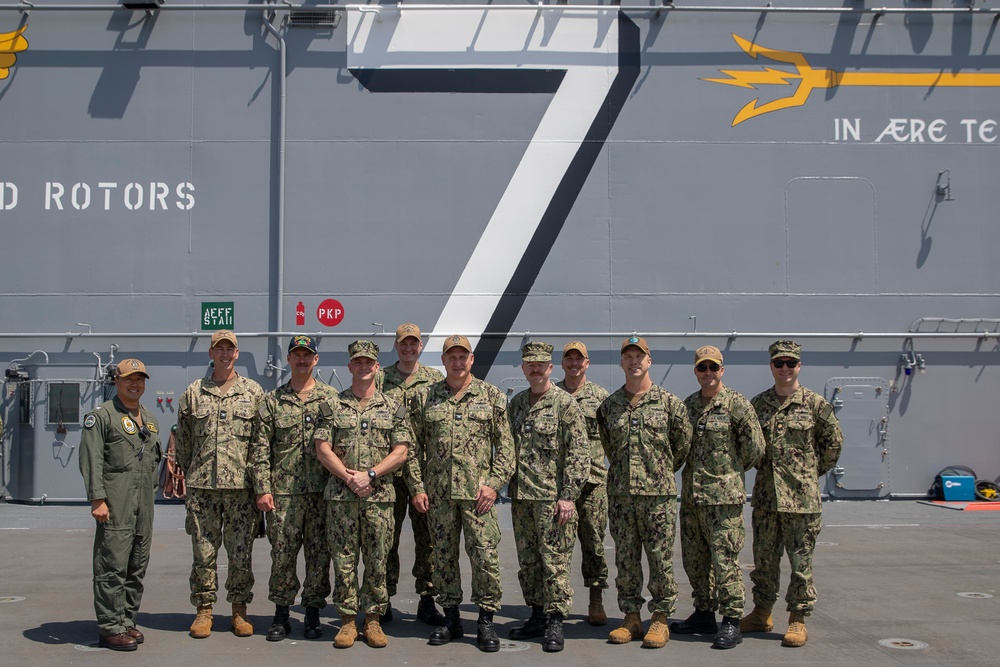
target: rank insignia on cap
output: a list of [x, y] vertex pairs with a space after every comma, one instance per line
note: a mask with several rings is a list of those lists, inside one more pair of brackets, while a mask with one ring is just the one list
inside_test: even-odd
[[132, 435], [136, 433], [138, 429], [134, 421], [128, 416], [124, 416], [122, 419], [122, 425], [124, 430], [127, 434]]
[[92, 414], [88, 414], [85, 418], [84, 423], [84, 427], [89, 429], [93, 427], [96, 423], [96, 417]]

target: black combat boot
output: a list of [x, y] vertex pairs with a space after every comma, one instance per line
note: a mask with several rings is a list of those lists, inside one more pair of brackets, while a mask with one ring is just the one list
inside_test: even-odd
[[291, 626], [289, 618], [289, 606], [277, 605], [272, 623], [267, 632], [266, 641], [282, 641], [291, 632]]
[[740, 628], [740, 619], [737, 617], [724, 617], [721, 625], [712, 643], [712, 648], [719, 649], [730, 649], [735, 647], [742, 642], [742, 638]]
[[477, 641], [479, 649], [484, 652], [495, 652], [499, 650], [500, 642], [493, 623], [494, 616], [494, 612], [483, 610], [481, 607], [477, 624]]
[[307, 639], [319, 639], [322, 635], [322, 629], [319, 616], [320, 612], [318, 607], [307, 606], [306, 611], [304, 625], [304, 637]]
[[520, 626], [510, 630], [509, 637], [512, 639], [520, 640], [543, 636], [546, 632], [546, 617], [541, 606], [532, 605], [532, 611], [528, 620]]
[[717, 632], [718, 628], [714, 611], [702, 611], [696, 609], [688, 618], [683, 621], [675, 621], [670, 624], [670, 631], [677, 634], [713, 634]]
[[444, 615], [444, 622], [442, 626], [436, 628], [431, 634], [429, 638], [429, 644], [437, 646], [449, 643], [451, 640], [463, 637], [464, 632], [458, 606], [445, 608]]
[[548, 616], [543, 647], [543, 651], [548, 652], [558, 652], [564, 649], [563, 614], [559, 612], [554, 612]]
[[444, 616], [436, 609], [433, 595], [421, 595], [417, 610], [417, 619], [429, 625], [435, 626], [440, 626], [445, 623]]

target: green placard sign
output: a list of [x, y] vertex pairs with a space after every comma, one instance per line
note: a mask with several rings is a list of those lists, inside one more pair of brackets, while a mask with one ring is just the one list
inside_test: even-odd
[[201, 320], [202, 330], [209, 330], [234, 329], [234, 302], [202, 302], [201, 309], [202, 316]]

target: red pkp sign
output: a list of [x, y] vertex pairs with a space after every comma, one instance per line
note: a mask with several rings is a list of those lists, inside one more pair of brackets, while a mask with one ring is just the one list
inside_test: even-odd
[[344, 317], [344, 306], [336, 299], [329, 298], [322, 301], [317, 308], [316, 316], [320, 323], [328, 327], [336, 326], [342, 322]]

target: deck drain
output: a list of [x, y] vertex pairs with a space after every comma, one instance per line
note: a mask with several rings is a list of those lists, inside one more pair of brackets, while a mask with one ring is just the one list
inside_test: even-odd
[[10, 603], [19, 602], [25, 600], [25, 596], [0, 596], [0, 603]]
[[928, 648], [928, 644], [920, 641], [902, 638], [889, 638], [878, 641], [878, 643], [882, 646], [889, 648], [907, 650], [920, 650]]
[[967, 598], [981, 599], [985, 599], [994, 597], [993, 595], [988, 593], [974, 592], [960, 592], [955, 595]]
[[821, 541], [816, 543], [817, 546], [838, 546], [838, 543], [834, 542], [823, 542]]
[[519, 641], [501, 639], [500, 644], [499, 651], [506, 652], [519, 652], [528, 650], [530, 647], [528, 643]]

